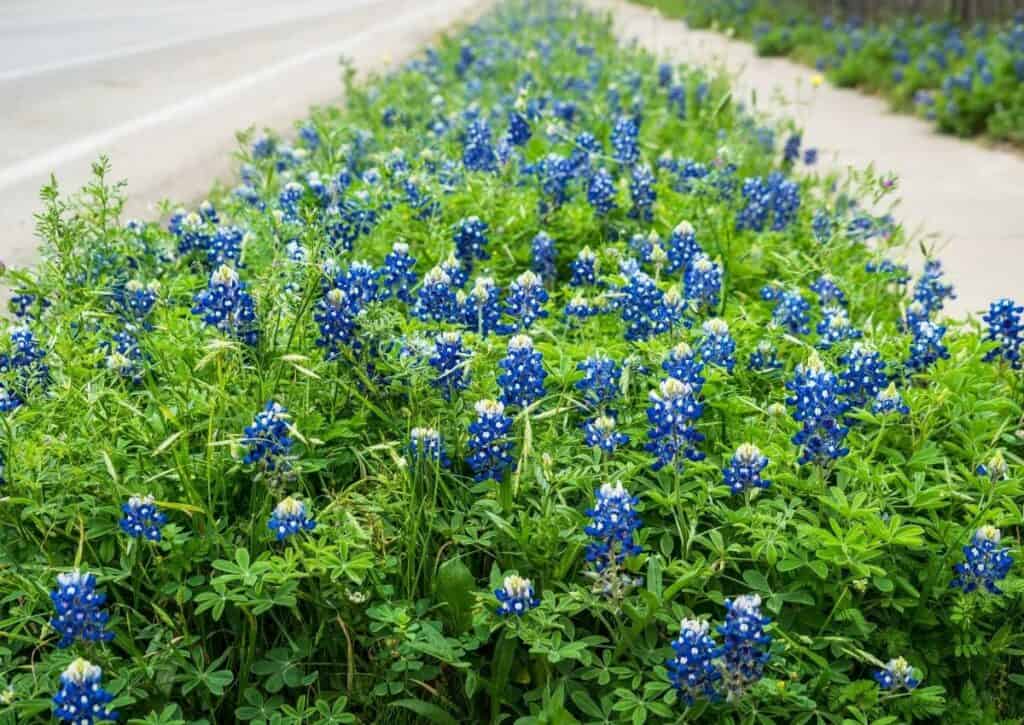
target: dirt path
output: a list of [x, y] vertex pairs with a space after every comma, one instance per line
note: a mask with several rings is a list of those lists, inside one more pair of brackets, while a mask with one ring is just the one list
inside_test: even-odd
[[804, 144], [819, 147], [823, 166], [863, 168], [873, 163], [879, 171], [893, 171], [899, 176], [901, 202], [895, 213], [910, 230], [922, 230], [935, 244], [960, 297], [947, 307], [951, 315], [983, 310], [994, 298], [1008, 296], [1024, 302], [1024, 155], [938, 134], [924, 120], [891, 112], [884, 100], [827, 85], [812, 87], [813, 70], [787, 60], [758, 58], [752, 46], [717, 33], [691, 30], [683, 22], [665, 19], [656, 12], [621, 0], [586, 0], [591, 10], [611, 12], [619, 35], [625, 39], [637, 38], [641, 45], [671, 60], [706, 65], [721, 65], [737, 75], [741, 96], [749, 102], [756, 92], [757, 107], [772, 114], [794, 116], [805, 129]]

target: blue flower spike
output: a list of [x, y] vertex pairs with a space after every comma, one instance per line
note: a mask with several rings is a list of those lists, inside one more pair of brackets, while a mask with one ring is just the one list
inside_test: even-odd
[[504, 617], [509, 616], [521, 617], [530, 610], [539, 606], [540, 600], [535, 595], [534, 589], [530, 580], [516, 575], [511, 575], [504, 578], [503, 586], [494, 592], [498, 601], [497, 614]]

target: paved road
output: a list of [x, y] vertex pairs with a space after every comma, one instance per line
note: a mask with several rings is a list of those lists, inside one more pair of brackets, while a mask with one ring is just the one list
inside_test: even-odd
[[935, 133], [926, 121], [890, 112], [884, 100], [826, 85], [811, 89], [812, 70], [787, 60], [758, 58], [748, 43], [730, 40], [721, 34], [691, 30], [683, 22], [667, 20], [654, 11], [619, 0], [587, 0], [592, 10], [612, 12], [617, 30], [623, 38], [637, 38], [644, 47], [675, 60], [697, 64], [721, 64], [739, 75], [740, 91], [747, 100], [755, 90], [758, 107], [771, 113], [795, 117], [805, 128], [804, 143], [821, 148], [823, 165], [863, 168], [872, 163], [880, 172], [893, 171], [899, 176], [902, 201], [895, 213], [909, 228], [930, 235], [925, 241], [939, 243], [939, 254], [956, 286], [960, 298], [948, 306], [954, 315], [979, 311], [995, 298], [1006, 295], [1024, 303], [1024, 154], [991, 148]]
[[153, 216], [159, 199], [197, 201], [216, 178], [229, 178], [235, 131], [253, 125], [286, 130], [312, 106], [336, 101], [341, 91], [339, 57], [351, 57], [359, 69], [378, 68], [412, 54], [443, 29], [473, 11], [481, 3], [468, 0], [150, 0], [7, 0], [0, 15], [0, 226], [0, 260], [9, 265], [31, 263], [36, 250], [32, 216], [38, 209], [38, 188], [55, 172], [64, 189], [77, 189], [87, 180], [90, 163], [103, 153], [112, 157], [115, 177], [129, 179], [127, 216]]

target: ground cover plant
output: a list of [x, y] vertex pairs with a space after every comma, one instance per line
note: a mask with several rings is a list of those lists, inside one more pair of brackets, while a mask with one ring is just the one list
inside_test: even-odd
[[94, 182], [70, 200], [49, 185], [38, 227], [47, 244], [37, 270], [7, 273], [15, 291], [0, 364], [4, 477], [0, 510], [2, 704], [5, 721], [183, 723], [521, 722], [1012, 723], [1024, 716], [1021, 581], [1021, 307], [1002, 299], [972, 322], [941, 319], [952, 290], [935, 260], [916, 278], [891, 257], [909, 242], [894, 218], [869, 213], [892, 194], [897, 181], [865, 172], [846, 179], [817, 177], [793, 127], [753, 118], [732, 102], [727, 79], [700, 69], [673, 67], [614, 41], [608, 22], [558, 3], [504, 6], [390, 75], [348, 86], [345, 107], [316, 110], [291, 139], [243, 133], [239, 184], [158, 223], [121, 220], [122, 190], [100, 161]]
[[857, 17], [821, 17], [801, 3], [778, 0], [724, 0], [717, 2], [689, 2], [685, 0], [638, 0], [671, 16], [684, 17], [692, 27], [724, 30], [753, 41], [759, 55], [789, 56], [813, 66], [838, 86], [859, 88], [886, 96], [896, 109], [915, 113], [934, 121], [940, 130], [964, 136], [984, 134], [995, 139], [1024, 144], [1024, 13], [1007, 22], [979, 22], [968, 28], [956, 22], [920, 17], [896, 17], [881, 23], [865, 22]]

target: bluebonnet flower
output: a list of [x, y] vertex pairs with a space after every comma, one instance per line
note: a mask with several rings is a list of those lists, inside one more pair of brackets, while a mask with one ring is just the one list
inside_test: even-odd
[[218, 227], [209, 242], [206, 251], [206, 262], [212, 268], [225, 264], [238, 265], [242, 252], [242, 246], [246, 236], [245, 231], [237, 225]]
[[704, 253], [699, 253], [692, 260], [685, 273], [685, 281], [686, 299], [694, 302], [698, 308], [712, 309], [718, 306], [723, 274], [721, 265], [714, 262]]
[[578, 318], [582, 320], [599, 314], [600, 309], [592, 304], [588, 299], [581, 295], [575, 295], [566, 305], [564, 309], [565, 315], [569, 318]]
[[441, 435], [435, 428], [417, 427], [410, 430], [409, 453], [414, 462], [423, 461], [430, 461], [438, 463], [442, 468], [450, 468], [451, 462], [446, 453]]
[[467, 295], [460, 291], [457, 295], [457, 300], [459, 304], [459, 315], [464, 326], [484, 337], [492, 333], [503, 334], [509, 331], [507, 326], [501, 323], [501, 318], [503, 314], [503, 307], [500, 296], [502, 291], [495, 284], [491, 277], [480, 277], [475, 280], [473, 287]]
[[951, 587], [962, 589], [966, 594], [981, 589], [989, 593], [998, 595], [1003, 593], [996, 583], [1005, 579], [1013, 563], [1009, 548], [999, 546], [1001, 539], [1001, 531], [993, 526], [983, 526], [976, 531], [971, 543], [963, 548], [965, 561], [955, 565], [954, 570], [957, 576], [951, 581]]
[[650, 404], [647, 410], [647, 415], [651, 428], [648, 432], [649, 441], [645, 448], [657, 457], [651, 468], [656, 471], [672, 462], [678, 470], [682, 468], [686, 459], [693, 461], [701, 460], [705, 455], [694, 447], [705, 437], [695, 429], [694, 423], [701, 415], [703, 407], [698, 401], [691, 386], [674, 378], [662, 380], [658, 391], [651, 391], [649, 395]]
[[106, 367], [123, 378], [137, 384], [142, 381], [143, 377], [142, 361], [143, 357], [136, 338], [126, 331], [120, 331], [114, 335], [112, 342], [104, 343], [103, 347], [107, 352], [105, 363]]
[[819, 306], [823, 308], [835, 306], [846, 306], [847, 302], [846, 296], [837, 284], [832, 276], [828, 274], [823, 274], [817, 278], [817, 280], [810, 285], [810, 289], [817, 294], [819, 302]]
[[460, 46], [459, 60], [456, 65], [456, 73], [460, 78], [466, 75], [466, 73], [471, 67], [476, 59], [476, 55], [471, 45], [465, 43]]
[[639, 145], [638, 141], [639, 131], [639, 126], [636, 119], [624, 115], [616, 118], [611, 134], [611, 143], [614, 150], [614, 157], [621, 165], [628, 166], [634, 164], [639, 160]]
[[371, 198], [367, 190], [360, 190], [326, 209], [324, 223], [330, 240], [335, 248], [347, 251], [351, 251], [356, 240], [372, 231], [377, 222], [377, 211], [373, 208]]
[[896, 388], [895, 383], [890, 383], [887, 388], [878, 392], [872, 407], [872, 412], [878, 415], [885, 415], [893, 413], [897, 413], [901, 415], [905, 415], [909, 414], [909, 407], [904, 404], [901, 394]]
[[946, 300], [956, 298], [952, 284], [943, 280], [944, 273], [941, 263], [937, 260], [930, 260], [925, 263], [924, 270], [915, 285], [914, 294], [914, 300], [920, 302], [924, 307], [929, 316], [942, 309]]
[[908, 690], [913, 690], [919, 685], [920, 681], [915, 675], [915, 671], [903, 657], [888, 660], [884, 668], [875, 672], [874, 679], [878, 682], [880, 689], [889, 691]]
[[543, 367], [542, 354], [534, 349], [532, 340], [528, 335], [520, 334], [511, 338], [508, 344], [507, 356], [498, 363], [504, 372], [497, 378], [502, 391], [501, 400], [507, 406], [518, 406], [524, 408], [545, 395], [544, 381], [547, 374]]
[[[651, 256], [655, 254], [655, 248], [660, 246], [660, 239], [657, 233], [653, 229], [646, 235], [641, 232], [636, 233], [629, 239], [629, 246], [634, 251], [645, 261], [653, 261]], [[663, 263], [667, 257], [659, 261]], [[664, 250], [660, 251], [663, 255]]]
[[516, 319], [517, 329], [529, 329], [537, 319], [548, 317], [548, 312], [542, 308], [548, 299], [548, 292], [544, 289], [541, 279], [534, 273], [528, 270], [519, 275], [510, 286], [506, 309], [508, 315]]
[[823, 244], [829, 241], [832, 237], [835, 225], [832, 216], [824, 209], [819, 209], [814, 215], [812, 219], [812, 232], [814, 237], [819, 243]]
[[320, 138], [317, 129], [311, 122], [307, 122], [300, 127], [298, 135], [301, 140], [306, 147], [311, 150], [317, 149], [320, 145]]
[[378, 277], [379, 273], [372, 265], [364, 261], [353, 261], [346, 272], [336, 277], [336, 284], [347, 293], [348, 297], [355, 305], [357, 311], [361, 310], [368, 304], [377, 300], [379, 293]]
[[771, 214], [772, 220], [771, 230], [776, 231], [784, 231], [795, 219], [801, 203], [799, 184], [787, 179], [779, 172], [773, 172], [766, 177], [752, 177], [745, 180], [742, 186], [742, 194], [747, 204], [737, 216], [737, 230], [763, 231]]
[[942, 340], [946, 330], [946, 326], [934, 324], [928, 321], [921, 321], [912, 327], [911, 332], [913, 337], [910, 347], [910, 354], [906, 364], [909, 370], [916, 372], [922, 372], [926, 370], [939, 360], [949, 358], [949, 353]]
[[811, 305], [796, 291], [783, 289], [773, 284], [763, 286], [759, 294], [763, 300], [776, 302], [772, 313], [773, 323], [793, 335], [799, 335], [808, 334], [810, 330], [808, 313]]
[[817, 148], [807, 148], [804, 153], [804, 159], [803, 157], [804, 164], [808, 166], [812, 166], [816, 164], [818, 160], [819, 153]]
[[317, 346], [324, 348], [327, 361], [335, 360], [340, 356], [342, 346], [357, 347], [359, 342], [355, 339], [356, 317], [359, 307], [346, 292], [338, 288], [329, 289], [317, 305], [314, 312], [314, 319], [319, 327], [320, 335], [316, 341]]
[[703, 386], [705, 379], [701, 374], [705, 365], [697, 357], [691, 346], [685, 342], [680, 342], [670, 350], [662, 364], [662, 368], [670, 378], [674, 378], [690, 386], [695, 393], [699, 393]]
[[156, 303], [160, 287], [159, 282], [153, 281], [146, 285], [137, 280], [130, 280], [115, 290], [115, 299], [127, 318], [137, 323], [142, 323], [147, 319]]
[[161, 541], [161, 529], [167, 521], [167, 517], [156, 504], [153, 495], [144, 496], [134, 495], [121, 507], [123, 516], [118, 522], [123, 532], [134, 538], [143, 537], [151, 541]]
[[455, 287], [460, 288], [464, 287], [470, 277], [466, 268], [453, 252], [441, 263], [440, 267], [449, 278], [451, 283]]
[[611, 403], [618, 397], [621, 372], [620, 366], [611, 358], [602, 354], [595, 354], [577, 365], [577, 370], [584, 372], [584, 377], [575, 384], [576, 389], [582, 392], [587, 403], [597, 409], [601, 409]]
[[667, 242], [667, 247], [666, 251], [669, 263], [666, 272], [673, 273], [681, 270], [684, 274], [689, 267], [692, 260], [703, 252], [696, 239], [695, 231], [692, 225], [686, 221], [681, 221], [672, 231]]
[[724, 483], [729, 486], [733, 494], [737, 494], [757, 488], [768, 489], [772, 481], [762, 478], [761, 473], [770, 460], [763, 454], [758, 447], [750, 443], [743, 443], [737, 448], [728, 465], [723, 471]]
[[478, 417], [469, 427], [469, 446], [471, 453], [468, 460], [476, 481], [483, 481], [489, 478], [499, 482], [514, 462], [510, 454], [514, 442], [508, 436], [513, 420], [504, 413], [504, 404], [493, 400], [481, 400], [474, 405]]
[[66, 648], [78, 640], [90, 642], [105, 642], [114, 639], [114, 633], [106, 631], [109, 618], [109, 613], [103, 609], [107, 595], [96, 591], [96, 577], [90, 573], [83, 573], [76, 568], [75, 570], [57, 575], [57, 588], [49, 593], [57, 614], [50, 621], [51, 626], [62, 636], [57, 647]]
[[527, 118], [522, 109], [518, 107], [508, 112], [508, 125], [507, 138], [509, 143], [514, 146], [522, 146], [528, 142], [532, 134], [531, 128]]
[[17, 292], [11, 296], [9, 303], [10, 308], [18, 319], [31, 319], [34, 317], [32, 308], [36, 300], [36, 295], [26, 292]]
[[763, 150], [769, 153], [774, 151], [775, 145], [775, 130], [767, 126], [763, 126], [755, 129], [754, 131], [755, 135]]
[[653, 206], [657, 197], [654, 187], [656, 180], [650, 167], [645, 164], [634, 166], [631, 175], [629, 187], [632, 201], [632, 206], [628, 213], [628, 217], [644, 221], [653, 221]]
[[587, 188], [587, 196], [588, 202], [599, 216], [606, 216], [616, 208], [615, 197], [616, 190], [614, 181], [610, 173], [605, 168], [599, 168], [590, 177]]
[[435, 338], [435, 353], [428, 361], [437, 373], [430, 382], [442, 391], [445, 400], [450, 401], [454, 393], [465, 389], [469, 386], [468, 364], [469, 352], [462, 346], [462, 337], [460, 333], [448, 331], [440, 334]]
[[717, 699], [716, 683], [721, 679], [721, 673], [713, 662], [718, 655], [718, 646], [709, 634], [709, 625], [707, 621], [692, 619], [682, 619], [679, 636], [671, 642], [675, 655], [666, 662], [670, 681], [676, 687], [683, 702], [687, 705], [692, 705], [700, 696], [710, 700]]
[[304, 245], [296, 239], [292, 239], [287, 242], [285, 246], [285, 253], [288, 261], [298, 265], [304, 264], [308, 258], [308, 251]]
[[904, 313], [904, 317], [900, 322], [902, 330], [913, 331], [921, 322], [930, 322], [930, 316], [923, 304], [917, 301], [913, 301], [907, 307]]
[[503, 586], [495, 591], [495, 595], [498, 601], [497, 614], [504, 616], [512, 615], [521, 616], [531, 609], [539, 606], [540, 600], [535, 597], [534, 589], [530, 580], [514, 575], [504, 577]]
[[784, 144], [783, 155], [783, 159], [784, 163], [791, 163], [799, 159], [801, 150], [802, 140], [802, 135], [798, 133], [794, 133], [789, 136]]
[[713, 318], [704, 322], [702, 326], [703, 335], [698, 347], [698, 353], [706, 364], [713, 364], [724, 368], [731, 374], [735, 365], [735, 352], [736, 344], [729, 331], [728, 323], [719, 318]]
[[843, 386], [835, 375], [827, 370], [817, 354], [813, 354], [807, 363], [798, 365], [793, 379], [785, 385], [794, 394], [785, 401], [795, 408], [793, 418], [801, 424], [801, 429], [792, 439], [793, 443], [802, 447], [799, 463], [803, 464], [813, 462], [823, 465], [833, 459], [844, 456], [850, 451], [842, 445], [849, 430], [842, 422], [850, 404], [842, 399]]
[[119, 712], [108, 707], [115, 697], [102, 686], [102, 669], [82, 658], [77, 658], [61, 673], [59, 689], [53, 698], [53, 712], [56, 719], [76, 725], [95, 725], [101, 722], [119, 720]]
[[748, 361], [748, 369], [755, 371], [769, 371], [782, 369], [783, 365], [777, 356], [777, 351], [774, 345], [768, 340], [762, 340], [751, 354]]
[[628, 276], [627, 282], [620, 290], [615, 302], [623, 321], [627, 323], [625, 338], [630, 341], [646, 340], [664, 329], [659, 311], [663, 308], [664, 296], [654, 280], [644, 272], [632, 271]]
[[1002, 298], [990, 304], [989, 310], [982, 318], [987, 325], [986, 340], [999, 343], [997, 347], [987, 352], [984, 358], [985, 362], [1001, 358], [1016, 370], [1022, 367], [1021, 346], [1024, 341], [1024, 328], [1021, 317], [1024, 312], [1024, 306], [1017, 305], [1012, 299]]
[[284, 471], [291, 467], [288, 459], [295, 441], [290, 436], [289, 415], [286, 408], [271, 399], [254, 418], [252, 425], [245, 428], [242, 442], [248, 447], [244, 460], [245, 464], [258, 464], [266, 471]]
[[475, 260], [485, 260], [491, 258], [486, 248], [488, 241], [487, 234], [488, 224], [476, 216], [471, 216], [461, 220], [456, 224], [453, 236], [456, 247], [456, 254], [467, 273], [471, 272]]
[[212, 273], [208, 288], [194, 296], [193, 314], [202, 316], [205, 324], [215, 328], [221, 333], [240, 340], [249, 345], [255, 345], [258, 337], [254, 302], [251, 296], [246, 290], [246, 284], [240, 280], [237, 272], [227, 265], [223, 265]]
[[304, 187], [299, 183], [294, 181], [290, 181], [284, 185], [278, 197], [278, 205], [281, 211], [283, 222], [295, 224], [300, 222], [299, 211], [299, 204], [305, 193]]
[[256, 159], [264, 159], [268, 158], [273, 154], [275, 147], [275, 140], [266, 135], [261, 135], [255, 139], [252, 148], [252, 156]]
[[987, 463], [979, 464], [976, 468], [977, 475], [988, 478], [991, 482], [995, 483], [1009, 479], [1009, 467], [1001, 451], [997, 451], [990, 459]]
[[477, 118], [469, 122], [465, 132], [463, 142], [463, 164], [469, 171], [477, 171], [492, 172], [497, 171], [498, 159], [492, 141], [491, 130], [486, 118]]
[[[266, 203], [260, 195], [258, 191], [249, 184], [245, 183], [238, 186], [232, 191], [232, 196], [237, 199], [251, 206], [260, 211], [264, 211], [266, 207]], [[244, 180], [245, 176], [245, 166], [243, 166], [242, 173]]]
[[628, 444], [629, 436], [616, 430], [616, 419], [610, 415], [600, 415], [584, 423], [584, 442], [591, 447], [598, 448], [607, 453], [614, 453], [617, 447]]
[[556, 252], [554, 242], [547, 233], [541, 231], [536, 234], [531, 242], [531, 270], [536, 274], [546, 283], [554, 282], [557, 275], [556, 260]]
[[573, 166], [570, 160], [556, 153], [549, 153], [538, 162], [536, 169], [537, 174], [544, 197], [542, 201], [542, 211], [546, 211], [546, 205], [549, 201], [553, 207], [557, 208], [564, 204], [568, 198], [569, 183], [571, 182], [573, 174]]
[[662, 334], [681, 324], [689, 327], [693, 323], [685, 316], [690, 307], [689, 303], [684, 299], [677, 286], [672, 286], [661, 296], [661, 305], [650, 312], [654, 334]]
[[847, 340], [859, 339], [863, 335], [861, 331], [852, 326], [845, 308], [837, 306], [823, 308], [823, 320], [817, 324], [816, 330], [820, 337], [817, 345], [822, 349], [829, 349], [834, 345]]
[[50, 380], [49, 367], [43, 361], [46, 355], [32, 331], [26, 325], [10, 329], [9, 337], [12, 348], [10, 353], [0, 354], [0, 373], [9, 373], [13, 376], [8, 379], [11, 387], [1, 386], [6, 393], [3, 397], [3, 407], [7, 410], [12, 410], [21, 404], [21, 397], [34, 388], [46, 386]]
[[723, 198], [731, 198], [734, 183], [730, 176], [735, 169], [730, 165], [716, 169], [709, 168], [706, 164], [692, 160], [683, 160], [678, 167], [678, 178], [673, 188], [685, 194], [703, 193], [708, 181], [716, 181], [715, 186]]
[[414, 316], [424, 321], [432, 321], [437, 323], [454, 321], [457, 317], [458, 309], [456, 294], [452, 287], [450, 278], [440, 266], [432, 268], [424, 277], [422, 285], [419, 290], [417, 300], [412, 310]]
[[0, 412], [9, 413], [15, 410], [23, 404], [21, 397], [13, 390], [0, 383]]
[[723, 679], [728, 701], [734, 701], [742, 697], [750, 687], [763, 677], [765, 665], [770, 659], [769, 649], [772, 639], [763, 629], [771, 620], [761, 614], [761, 598], [757, 595], [743, 595], [725, 602], [727, 613], [725, 623], [717, 628], [723, 639], [723, 644], [719, 651], [724, 667]]
[[310, 515], [304, 502], [290, 496], [278, 503], [268, 520], [267, 527], [275, 536], [278, 541], [283, 541], [303, 530], [310, 531], [316, 528], [317, 523]]
[[584, 246], [570, 265], [572, 273], [570, 281], [570, 285], [574, 287], [594, 285], [597, 281], [596, 276], [596, 256], [589, 246]]
[[660, 63], [658, 67], [658, 84], [660, 88], [665, 88], [671, 85], [673, 74], [673, 69], [671, 65], [667, 63]]
[[889, 378], [886, 372], [886, 364], [879, 352], [866, 345], [855, 343], [848, 354], [839, 359], [846, 366], [840, 375], [842, 383], [842, 392], [854, 407], [863, 407], [876, 398], [889, 382]]
[[620, 565], [627, 559], [637, 555], [643, 551], [642, 547], [635, 542], [635, 532], [643, 525], [635, 509], [638, 500], [622, 486], [621, 481], [615, 484], [605, 483], [595, 491], [595, 506], [585, 512], [591, 519], [584, 531], [592, 538], [586, 549], [586, 560], [594, 564], [597, 571], [601, 572], [612, 566]]
[[184, 256], [196, 251], [203, 251], [208, 248], [214, 233], [214, 226], [198, 212], [181, 212], [172, 216], [169, 225], [171, 231], [178, 238], [178, 254]]
[[409, 245], [401, 242], [394, 242], [391, 252], [386, 255], [384, 266], [380, 273], [383, 283], [383, 289], [380, 295], [380, 299], [387, 299], [392, 296], [403, 302], [411, 304], [414, 300], [411, 290], [416, 283], [418, 278], [414, 270], [416, 259], [409, 254]]
[[415, 212], [418, 219], [425, 220], [438, 215], [441, 210], [441, 205], [428, 194], [421, 191], [420, 178], [411, 176], [403, 179], [402, 184], [408, 206]]

